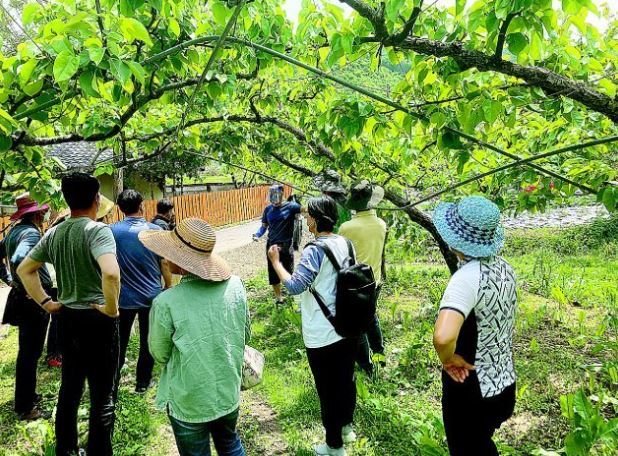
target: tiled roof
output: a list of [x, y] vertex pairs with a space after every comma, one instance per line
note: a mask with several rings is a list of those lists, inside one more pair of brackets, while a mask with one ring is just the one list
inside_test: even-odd
[[81, 142], [72, 142], [55, 145], [50, 147], [49, 156], [57, 157], [64, 165], [69, 170], [78, 170], [92, 172], [98, 163], [110, 160], [113, 156], [113, 152], [111, 149], [99, 150], [94, 142], [79, 141]]

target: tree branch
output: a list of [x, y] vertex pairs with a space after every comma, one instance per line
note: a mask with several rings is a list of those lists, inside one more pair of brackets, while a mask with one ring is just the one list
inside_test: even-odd
[[400, 42], [407, 38], [413, 30], [415, 24], [421, 12], [422, 12], [423, 0], [420, 0], [419, 5], [413, 8], [410, 17], [406, 22], [401, 32], [392, 36], [393, 42]]
[[103, 45], [103, 48], [107, 48], [107, 38], [105, 33], [104, 32], [104, 28], [103, 21], [101, 15], [102, 15], [102, 11], [101, 7], [100, 0], [95, 0], [95, 5], [97, 13], [97, 21], [100, 32]]
[[506, 38], [507, 32], [511, 22], [514, 18], [521, 14], [521, 10], [516, 12], [513, 12], [508, 14], [501, 26], [498, 37], [497, 42], [496, 49], [495, 53], [493, 57], [496, 60], [501, 60], [503, 52], [504, 45]]
[[338, 0], [341, 2], [346, 4], [356, 11], [362, 16], [371, 22], [378, 37], [385, 38], [388, 36], [388, 31], [384, 19], [384, 13], [383, 4], [379, 10], [366, 3], [361, 0]]

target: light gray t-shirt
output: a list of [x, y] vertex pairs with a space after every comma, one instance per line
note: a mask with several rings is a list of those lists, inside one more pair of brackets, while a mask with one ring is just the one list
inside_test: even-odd
[[102, 287], [102, 275], [96, 259], [105, 254], [116, 254], [116, 244], [111, 229], [105, 224], [94, 221], [87, 217], [72, 217], [48, 231], [37, 245], [30, 251], [30, 256], [34, 261], [51, 263], [55, 267], [60, 303], [74, 309], [88, 309], [92, 303], [101, 304], [105, 303]]

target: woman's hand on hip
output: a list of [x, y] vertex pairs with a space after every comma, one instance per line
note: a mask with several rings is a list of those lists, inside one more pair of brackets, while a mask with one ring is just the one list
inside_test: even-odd
[[454, 354], [450, 359], [443, 364], [444, 369], [451, 378], [455, 381], [459, 383], [463, 383], [469, 375], [471, 370], [475, 370], [475, 366], [470, 364], [466, 362], [464, 358], [457, 354]]

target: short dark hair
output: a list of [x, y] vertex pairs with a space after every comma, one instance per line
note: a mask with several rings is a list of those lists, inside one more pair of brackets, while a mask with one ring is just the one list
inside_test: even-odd
[[171, 200], [167, 199], [162, 199], [157, 202], [157, 213], [160, 214], [165, 214], [172, 210], [174, 208], [174, 204]]
[[75, 210], [83, 210], [88, 209], [93, 205], [100, 188], [100, 183], [96, 178], [89, 174], [81, 172], [73, 172], [62, 177], [61, 188], [64, 198], [70, 209]]
[[131, 189], [126, 189], [119, 195], [117, 199], [117, 203], [121, 211], [125, 214], [133, 214], [138, 212], [142, 203], [144, 200], [143, 196], [135, 190]]
[[333, 198], [324, 195], [322, 196], [310, 198], [308, 202], [307, 209], [310, 216], [316, 220], [316, 228], [318, 232], [332, 232], [338, 220], [338, 213], [337, 204]]

